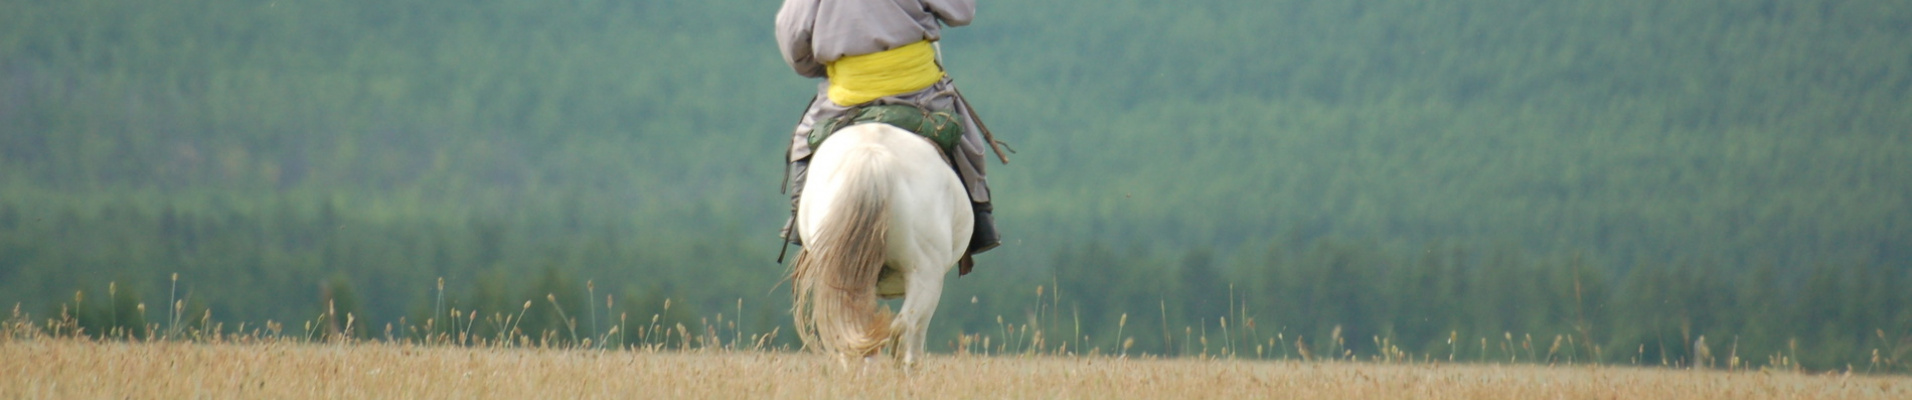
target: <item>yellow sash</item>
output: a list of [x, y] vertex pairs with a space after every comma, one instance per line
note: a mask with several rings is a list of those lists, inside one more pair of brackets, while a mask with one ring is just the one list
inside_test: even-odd
[[907, 93], [923, 89], [941, 80], [945, 75], [936, 62], [934, 49], [929, 41], [920, 41], [889, 50], [868, 54], [843, 57], [826, 66], [829, 79], [828, 97], [838, 105], [853, 106], [865, 103], [881, 97]]

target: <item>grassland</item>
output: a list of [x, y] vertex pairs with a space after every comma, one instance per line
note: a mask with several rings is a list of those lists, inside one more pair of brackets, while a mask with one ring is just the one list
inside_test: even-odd
[[270, 340], [219, 343], [99, 341], [79, 339], [38, 338], [0, 341], [0, 399], [159, 398], [987, 398], [1182, 398], [1647, 399], [1654, 398], [1717, 399], [1912, 398], [1912, 377], [1839, 373], [1811, 374], [1777, 371], [1680, 370], [1602, 366], [1572, 366], [1291, 362], [1093, 357], [941, 355], [910, 373], [883, 366], [852, 372], [813, 354], [768, 351], [664, 351], [425, 346], [378, 342], [328, 343]]

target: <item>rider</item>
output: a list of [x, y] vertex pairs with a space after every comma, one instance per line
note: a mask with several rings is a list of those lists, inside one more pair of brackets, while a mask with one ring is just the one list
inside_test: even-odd
[[[808, 139], [812, 127], [822, 121], [844, 117], [864, 105], [910, 105], [926, 110], [952, 110], [962, 122], [963, 136], [950, 158], [969, 195], [974, 212], [975, 228], [966, 254], [981, 253], [1000, 245], [1000, 238], [994, 228], [990, 195], [984, 175], [984, 146], [988, 145], [976, 120], [941, 67], [936, 41], [940, 39], [941, 24], [953, 27], [968, 25], [974, 16], [975, 0], [785, 0], [776, 18], [776, 38], [784, 60], [802, 77], [825, 78], [795, 130], [787, 157], [793, 211], [803, 190], [811, 149]], [[782, 238], [800, 244], [794, 228], [794, 217], [782, 228]]]

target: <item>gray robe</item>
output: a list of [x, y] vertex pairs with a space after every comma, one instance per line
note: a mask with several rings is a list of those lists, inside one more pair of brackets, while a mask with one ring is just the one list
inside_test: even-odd
[[[851, 108], [829, 100], [825, 65], [845, 56], [874, 53], [923, 40], [940, 40], [940, 22], [953, 27], [967, 25], [975, 13], [975, 0], [786, 0], [776, 19], [776, 38], [785, 61], [801, 76], [825, 78], [819, 85], [817, 95], [793, 132], [787, 161], [805, 160], [812, 152], [807, 137], [816, 122], [846, 115]], [[964, 137], [951, 157], [974, 202], [987, 203], [990, 199], [985, 177], [985, 142], [970, 111], [956, 100], [955, 88], [948, 77], [916, 92], [878, 98], [866, 104], [905, 104], [927, 109], [953, 109], [964, 123]]]
[[776, 18], [776, 38], [785, 61], [800, 75], [807, 77], [825, 77], [824, 65], [847, 55], [869, 54], [924, 40], [939, 41], [941, 28], [938, 21], [954, 28], [971, 23], [975, 10], [974, 0], [833, 0], [826, 3], [819, 0], [785, 0]]

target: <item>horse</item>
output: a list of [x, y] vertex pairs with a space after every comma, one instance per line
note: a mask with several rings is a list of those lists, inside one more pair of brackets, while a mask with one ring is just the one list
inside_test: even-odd
[[[923, 357], [927, 328], [939, 302], [945, 275], [964, 253], [972, 233], [974, 217], [963, 184], [932, 141], [909, 131], [882, 123], [863, 123], [844, 128], [827, 137], [812, 156], [805, 193], [797, 212], [797, 229], [804, 241], [791, 272], [794, 323], [805, 347], [835, 356], [846, 368], [854, 358], [871, 363], [886, 346], [905, 367], [914, 365]], [[878, 309], [877, 299], [904, 297], [899, 314]]]

